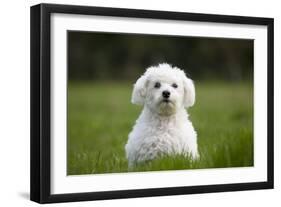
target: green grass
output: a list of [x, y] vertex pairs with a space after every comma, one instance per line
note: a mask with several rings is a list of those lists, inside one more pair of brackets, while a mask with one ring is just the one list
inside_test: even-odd
[[[127, 141], [128, 134], [131, 130], [134, 123], [141, 111], [141, 107], [130, 103], [132, 89], [132, 85], [127, 83], [83, 83], [71, 82], [68, 86], [68, 117], [67, 170], [68, 175], [73, 175], [99, 173], [108, 173], [127, 172], [128, 170], [124, 147]], [[253, 96], [252, 85], [249, 83], [238, 83], [240, 84], [216, 82], [211, 83], [203, 82], [196, 82], [196, 103], [193, 107], [189, 109], [190, 118], [198, 134], [198, 141], [200, 156], [200, 160], [193, 162], [189, 159], [181, 156], [165, 157], [137, 166], [133, 171], [170, 170], [187, 169], [232, 167], [253, 166]]]

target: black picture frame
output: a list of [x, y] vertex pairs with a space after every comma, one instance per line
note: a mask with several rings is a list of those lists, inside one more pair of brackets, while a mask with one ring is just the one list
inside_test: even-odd
[[[274, 107], [273, 98], [274, 94], [273, 61], [274, 21], [272, 18], [268, 18], [237, 16], [202, 14], [160, 11], [127, 9], [67, 5], [45, 4], [40, 4], [31, 7], [31, 40], [31, 107], [31, 147], [30, 156], [31, 161], [30, 178], [30, 199], [35, 202], [44, 203], [80, 201], [111, 199], [140, 197], [203, 193], [231, 191], [251, 190], [258, 189], [271, 189], [274, 185], [274, 160], [273, 133]], [[268, 95], [267, 100], [267, 111], [268, 115], [267, 124], [268, 129], [267, 140], [267, 181], [263, 182], [256, 182], [229, 184], [208, 185], [198, 186], [175, 187], [144, 189], [113, 191], [77, 193], [67, 194], [51, 194], [50, 189], [50, 174], [51, 166], [50, 153], [51, 145], [50, 141], [51, 119], [50, 109], [51, 105], [51, 97], [50, 82], [51, 78], [50, 69], [50, 31], [51, 33], [50, 16], [53, 13], [61, 13], [91, 15], [141, 18], [173, 20], [218, 23], [225, 23], [255, 25], [262, 25], [267, 26], [267, 73], [268, 77], [267, 90]]]

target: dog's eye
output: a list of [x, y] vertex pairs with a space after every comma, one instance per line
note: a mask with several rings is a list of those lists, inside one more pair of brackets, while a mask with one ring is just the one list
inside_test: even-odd
[[179, 86], [175, 83], [173, 83], [172, 86], [173, 88], [177, 88]]
[[161, 86], [162, 85], [158, 82], [156, 82], [154, 86], [156, 88], [160, 88]]

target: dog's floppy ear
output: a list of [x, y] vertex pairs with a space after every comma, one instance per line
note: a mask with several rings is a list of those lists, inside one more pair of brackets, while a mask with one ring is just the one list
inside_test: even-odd
[[186, 75], [184, 75], [183, 86], [184, 84], [184, 96], [183, 101], [184, 107], [189, 107], [194, 105], [195, 101], [195, 88], [192, 80], [186, 77]]
[[147, 74], [146, 76], [145, 74], [141, 76], [134, 85], [134, 89], [133, 90], [131, 102], [134, 104], [140, 105], [144, 105], [145, 98], [146, 94], [147, 78]]

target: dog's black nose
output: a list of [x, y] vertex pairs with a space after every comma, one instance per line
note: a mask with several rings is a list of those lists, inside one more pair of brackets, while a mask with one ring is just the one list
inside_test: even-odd
[[168, 91], [164, 91], [163, 90], [162, 95], [164, 98], [169, 98], [170, 96], [170, 92]]

